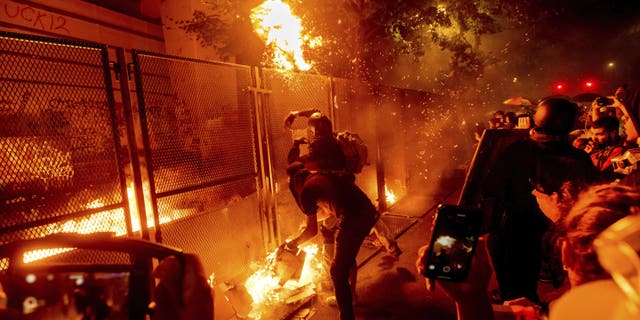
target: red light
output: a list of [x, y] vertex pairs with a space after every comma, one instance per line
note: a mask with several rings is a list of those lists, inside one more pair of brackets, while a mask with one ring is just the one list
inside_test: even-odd
[[583, 89], [587, 91], [591, 91], [595, 89], [597, 85], [596, 81], [595, 81], [592, 79], [588, 80], [585, 80], [583, 84]]
[[558, 82], [553, 85], [553, 89], [554, 93], [558, 94], [563, 93], [566, 91], [566, 84], [562, 82]]

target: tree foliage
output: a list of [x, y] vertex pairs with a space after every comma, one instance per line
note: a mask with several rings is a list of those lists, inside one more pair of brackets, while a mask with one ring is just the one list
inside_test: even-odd
[[[604, 12], [612, 14], [614, 10], [629, 9], [618, 14], [618, 19], [603, 21], [599, 24], [592, 23], [593, 32], [604, 32], [596, 26], [616, 27], [615, 23], [626, 23], [634, 17], [638, 10], [623, 0], [602, 1], [594, 0], [400, 0], [393, 1], [383, 0], [288, 0], [289, 4], [296, 15], [300, 17], [307, 32], [323, 38], [323, 45], [317, 48], [305, 48], [305, 55], [315, 63], [315, 72], [339, 77], [352, 78], [368, 81], [383, 81], [388, 69], [395, 65], [399, 57], [413, 57], [414, 62], [419, 63], [424, 56], [427, 48], [437, 47], [451, 57], [448, 66], [440, 66], [443, 78], [455, 78], [455, 83], [464, 83], [481, 77], [487, 65], [496, 64], [499, 53], [512, 55], [509, 67], [514, 68], [535, 68], [535, 60], [529, 59], [526, 53], [549, 46], [569, 53], [581, 42], [588, 41], [589, 32], [576, 38], [567, 38], [565, 33], [557, 31], [585, 24], [585, 19], [595, 19]], [[206, 0], [211, 7], [210, 13], [195, 12], [192, 20], [179, 22], [180, 27], [190, 34], [196, 35], [203, 45], [216, 48], [223, 57], [236, 57], [239, 63], [254, 63], [261, 60], [268, 68], [268, 61], [261, 59], [265, 50], [256, 36], [249, 21], [249, 10], [263, 1]], [[516, 44], [497, 52], [489, 52], [481, 46], [482, 40], [493, 34], [516, 29], [521, 31], [520, 39], [512, 39]], [[566, 42], [565, 48], [558, 47]]]

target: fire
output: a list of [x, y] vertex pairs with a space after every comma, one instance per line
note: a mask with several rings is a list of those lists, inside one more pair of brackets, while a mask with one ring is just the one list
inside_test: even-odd
[[388, 205], [394, 204], [396, 201], [397, 200], [395, 195], [385, 184], [385, 198]]
[[[84, 218], [71, 220], [50, 225], [42, 232], [41, 236], [45, 236], [57, 233], [70, 233], [89, 234], [99, 232], [112, 232], [117, 236], [122, 236], [126, 235], [126, 230], [122, 221], [123, 209], [115, 209], [96, 213]], [[73, 250], [72, 248], [53, 248], [51, 249], [36, 250], [25, 252], [23, 259], [24, 263], [28, 263], [36, 261]], [[128, 198], [132, 215], [132, 229], [135, 232], [140, 230], [140, 221], [136, 212], [136, 199], [133, 184], [130, 184], [127, 188]], [[150, 228], [154, 226], [152, 210], [148, 188], [149, 187], [145, 187], [145, 204], [148, 224]], [[94, 209], [103, 207], [106, 203], [101, 199], [96, 199], [89, 202], [85, 205], [85, 209]], [[161, 217], [161, 223], [165, 223], [173, 220], [169, 217]]]
[[321, 37], [312, 37], [303, 34], [304, 29], [301, 24], [301, 20], [292, 13], [290, 6], [279, 0], [268, 0], [251, 10], [251, 20], [254, 27], [259, 36], [263, 38], [268, 46], [273, 49], [273, 62], [277, 69], [282, 70], [292, 70], [296, 68], [303, 71], [310, 70], [312, 65], [305, 60], [303, 56], [303, 46], [306, 45], [312, 48], [321, 45]]
[[275, 304], [284, 302], [296, 289], [309, 285], [313, 285], [323, 276], [322, 257], [318, 253], [319, 249], [317, 244], [311, 244], [300, 248], [307, 253], [299, 280], [289, 280], [281, 286], [279, 278], [271, 268], [276, 258], [276, 250], [267, 256], [265, 265], [262, 266], [245, 281], [244, 285], [253, 301], [251, 312], [249, 316], [253, 319], [260, 319], [263, 312], [270, 309], [268, 308]]

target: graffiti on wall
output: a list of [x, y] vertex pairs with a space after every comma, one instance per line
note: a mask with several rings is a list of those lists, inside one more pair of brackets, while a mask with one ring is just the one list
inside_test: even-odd
[[37, 29], [50, 32], [70, 34], [67, 23], [67, 18], [61, 15], [48, 12], [27, 5], [10, 2], [0, 1], [0, 19], [13, 22], [15, 24], [27, 26]]

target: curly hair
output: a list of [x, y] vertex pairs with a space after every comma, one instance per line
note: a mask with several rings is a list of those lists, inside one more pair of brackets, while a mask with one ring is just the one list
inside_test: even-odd
[[615, 183], [610, 184], [597, 185], [590, 188], [580, 195], [576, 203], [562, 222], [565, 235], [564, 239], [568, 249], [565, 259], [566, 265], [574, 271], [577, 278], [575, 283], [579, 284], [610, 277], [600, 264], [593, 244], [594, 239], [604, 230], [617, 221], [627, 216], [640, 214], [640, 192], [633, 188]]

